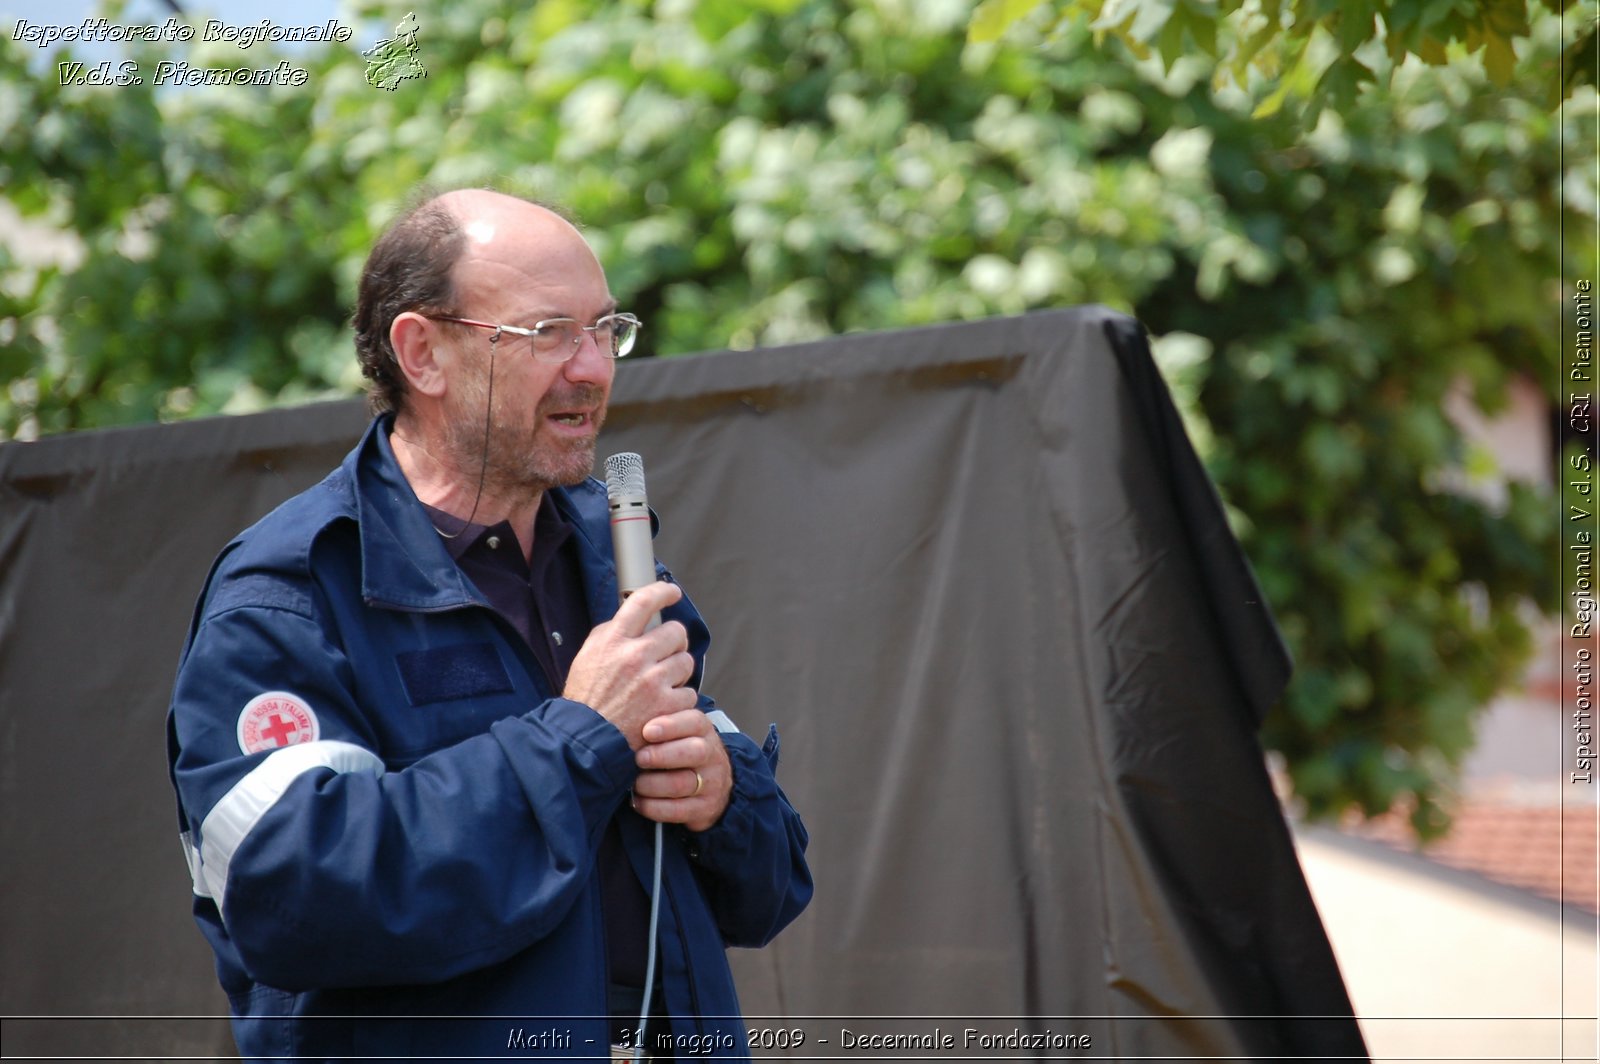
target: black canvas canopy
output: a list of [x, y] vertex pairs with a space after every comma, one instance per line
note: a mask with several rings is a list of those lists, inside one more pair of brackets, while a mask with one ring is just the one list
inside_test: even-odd
[[[746, 1014], [790, 1031], [760, 1055], [1290, 1059], [1365, 1058], [1362, 1041], [1263, 764], [1254, 729], [1288, 682], [1291, 663], [1133, 320], [1093, 307], [768, 349], [621, 364], [601, 452], [639, 451], [662, 527], [656, 548], [712, 625], [706, 688], [749, 733], [776, 721], [784, 737], [780, 780], [808, 822], [817, 892], [810, 910], [770, 948], [734, 957]], [[188, 1056], [232, 1051], [207, 951], [188, 914], [188, 886], [165, 769], [163, 715], [190, 610], [211, 559], [233, 533], [334, 466], [367, 422], [361, 403], [344, 403], [0, 446], [0, 792], [5, 809], [0, 887], [0, 1001], [7, 1054]], [[956, 1045], [922, 1052], [934, 1030]]]

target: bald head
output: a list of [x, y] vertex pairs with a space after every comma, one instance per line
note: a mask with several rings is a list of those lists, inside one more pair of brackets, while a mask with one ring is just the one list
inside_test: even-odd
[[432, 207], [446, 212], [455, 218], [471, 245], [481, 246], [493, 243], [497, 236], [504, 233], [508, 223], [519, 223], [532, 226], [554, 239], [582, 239], [577, 229], [558, 212], [542, 204], [488, 189], [462, 189], [444, 193], [423, 204], [422, 209]]
[[458, 300], [460, 286], [497, 275], [508, 281], [517, 280], [513, 258], [535, 254], [547, 259], [554, 270], [600, 271], [599, 264], [576, 228], [557, 211], [532, 201], [485, 189], [464, 189], [447, 192], [429, 199], [398, 218], [374, 245], [361, 276], [354, 320], [356, 353], [368, 385], [369, 404], [376, 413], [404, 410], [408, 386], [396, 363], [389, 332], [397, 316], [410, 310], [426, 314], [452, 312]]

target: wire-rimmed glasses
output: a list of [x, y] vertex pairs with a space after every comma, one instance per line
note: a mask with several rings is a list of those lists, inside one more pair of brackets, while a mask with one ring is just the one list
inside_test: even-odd
[[632, 351], [641, 325], [640, 320], [630, 313], [613, 313], [602, 316], [591, 325], [585, 325], [576, 319], [563, 317], [540, 320], [528, 328], [480, 321], [451, 315], [423, 315], [429, 319], [494, 330], [491, 342], [497, 342], [502, 333], [530, 339], [534, 358], [543, 363], [560, 364], [572, 359], [581, 345], [584, 333], [591, 333], [600, 352], [611, 358], [620, 358]]

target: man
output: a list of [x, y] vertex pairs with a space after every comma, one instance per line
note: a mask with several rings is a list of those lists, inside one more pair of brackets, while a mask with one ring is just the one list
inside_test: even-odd
[[392, 226], [368, 257], [356, 313], [357, 345], [379, 415], [340, 468], [230, 543], [214, 565], [192, 623], [169, 714], [169, 751], [194, 882], [196, 919], [212, 946], [244, 1057], [607, 1056], [612, 1045], [633, 1046], [645, 996], [655, 824], [665, 825], [650, 1052], [745, 1057], [748, 1052], [724, 945], [762, 946], [801, 912], [812, 893], [802, 823], [775, 782], [776, 730], [759, 749], [698, 689], [709, 635], [697, 612], [672, 582], [649, 584], [618, 607], [604, 487], [588, 478], [618, 356], [630, 347], [637, 322], [618, 311], [599, 264], [577, 230], [545, 207], [488, 191], [456, 191], [427, 202]]

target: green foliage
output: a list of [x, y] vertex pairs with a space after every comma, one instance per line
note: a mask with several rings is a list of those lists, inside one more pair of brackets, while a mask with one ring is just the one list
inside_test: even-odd
[[[1216, 137], [1210, 173], [1234, 220], [1269, 264], [1261, 276], [1210, 297], [1203, 261], [1183, 261], [1140, 308], [1151, 329], [1203, 335], [1214, 348], [1197, 398], [1214, 429], [1208, 463], [1230, 503], [1249, 518], [1243, 536], [1300, 664], [1283, 712], [1269, 718], [1263, 738], [1287, 757], [1298, 792], [1313, 815], [1333, 815], [1352, 802], [1371, 814], [1403, 800], [1420, 830], [1437, 831], [1445, 825], [1447, 793], [1436, 786], [1472, 745], [1474, 716], [1532, 650], [1523, 619], [1530, 604], [1553, 611], [1558, 595], [1553, 496], [1546, 490], [1515, 482], [1491, 505], [1494, 492], [1444, 411], [1449, 392], [1459, 387], [1486, 411], [1500, 409], [1518, 376], [1552, 386], [1559, 376], [1552, 340], [1562, 277], [1581, 276], [1595, 248], [1584, 236], [1560, 258], [1563, 209], [1593, 216], [1593, 177], [1563, 173], [1559, 140], [1584, 141], [1570, 123], [1593, 119], [1592, 95], [1551, 116], [1533, 84], [1525, 94], [1484, 92], [1469, 65], [1398, 71], [1390, 95], [1364, 97], [1337, 118], [1329, 111], [1309, 136], [1295, 137], [1293, 119], [1255, 120], [1193, 99], [1194, 119]], [[1536, 42], [1553, 52], [1560, 42], [1548, 32]]]
[[[1528, 651], [1526, 611], [1557, 602], [1550, 490], [1519, 484], [1486, 502], [1481, 467], [1442, 408], [1452, 387], [1492, 413], [1514, 379], [1555, 380], [1548, 334], [1563, 300], [1559, 281], [1594, 260], [1594, 159], [1595, 94], [1584, 88], [1553, 114], [1545, 76], [1572, 36], [1554, 15], [1533, 18], [1509, 88], [1495, 89], [1478, 62], [1404, 63], [1306, 129], [1300, 116], [1261, 107], [1268, 91], [1212, 86], [1199, 60], [1135, 61], [1096, 48], [1086, 25], [1033, 34], [1027, 17], [990, 43], [969, 42], [970, 0], [683, 0], [592, 4], [469, 0], [416, 11], [415, 58], [427, 75], [374, 89], [358, 40], [293, 56], [310, 74], [299, 88], [69, 89], [27, 72], [25, 49], [0, 37], [0, 186], [28, 220], [74, 234], [82, 249], [45, 255], [34, 241], [10, 241], [0, 266], [0, 433], [15, 435], [231, 410], [356, 390], [346, 322], [365, 248], [417, 185], [492, 184], [564, 202], [584, 221], [621, 302], [644, 318], [646, 355], [772, 343], [1096, 301], [1138, 314], [1160, 336], [1156, 351], [1298, 658], [1297, 681], [1264, 737], [1287, 756], [1298, 794], [1315, 815], [1409, 803], [1424, 828], [1436, 829], [1477, 708], [1516, 677]], [[1178, 48], [1217, 49], [1192, 2], [1182, 0]], [[165, 45], [196, 65], [240, 63], [240, 52]], [[394, 11], [370, 5], [344, 21], [393, 29]], [[1029, 5], [1016, 2], [975, 15], [1003, 21]], [[1336, 4], [1295, 6], [1331, 19]]]
[[[1082, 25], [1093, 29], [1098, 44], [1112, 36], [1140, 59], [1156, 54], [1167, 69], [1185, 57], [1205, 56], [1219, 84], [1229, 80], [1242, 87], [1271, 86], [1258, 106], [1258, 116], [1275, 113], [1291, 95], [1307, 102], [1303, 120], [1313, 124], [1323, 107], [1349, 108], [1364, 84], [1388, 84], [1389, 72], [1411, 56], [1436, 67], [1467, 56], [1477, 57], [1495, 87], [1509, 88], [1517, 72], [1517, 44], [1526, 44], [1532, 30], [1528, 0], [1168, 0], [983, 0], [974, 12], [968, 31], [973, 42], [996, 42], [1021, 25], [1044, 24], [1057, 33]], [[1544, 73], [1550, 107], [1581, 85], [1595, 85], [1597, 38], [1593, 16], [1572, 19], [1572, 40], [1564, 54], [1546, 61], [1560, 73]], [[1568, 12], [1575, 0], [1541, 0], [1549, 12]]]
[[[317, 101], [312, 93], [228, 87], [158, 93], [149, 86], [96, 89], [60, 84], [53, 67], [42, 77], [24, 77], [31, 50], [0, 38], [0, 111], [34, 120], [0, 122], [0, 188], [23, 215], [77, 236], [76, 268], [20, 265], [14, 252], [3, 286], [9, 301], [18, 290], [29, 294], [8, 306], [0, 368], [11, 387], [0, 398], [0, 425], [8, 436], [31, 424], [45, 432], [259, 406], [267, 396], [283, 401], [348, 390], [358, 382], [345, 357], [330, 358], [346, 304], [332, 276], [342, 256], [358, 255], [367, 230], [351, 231], [351, 204], [305, 191], [336, 187], [351, 178], [343, 159], [317, 150], [309, 131]], [[166, 53], [152, 48], [138, 55], [146, 75]], [[349, 231], [350, 244], [329, 238]]]

